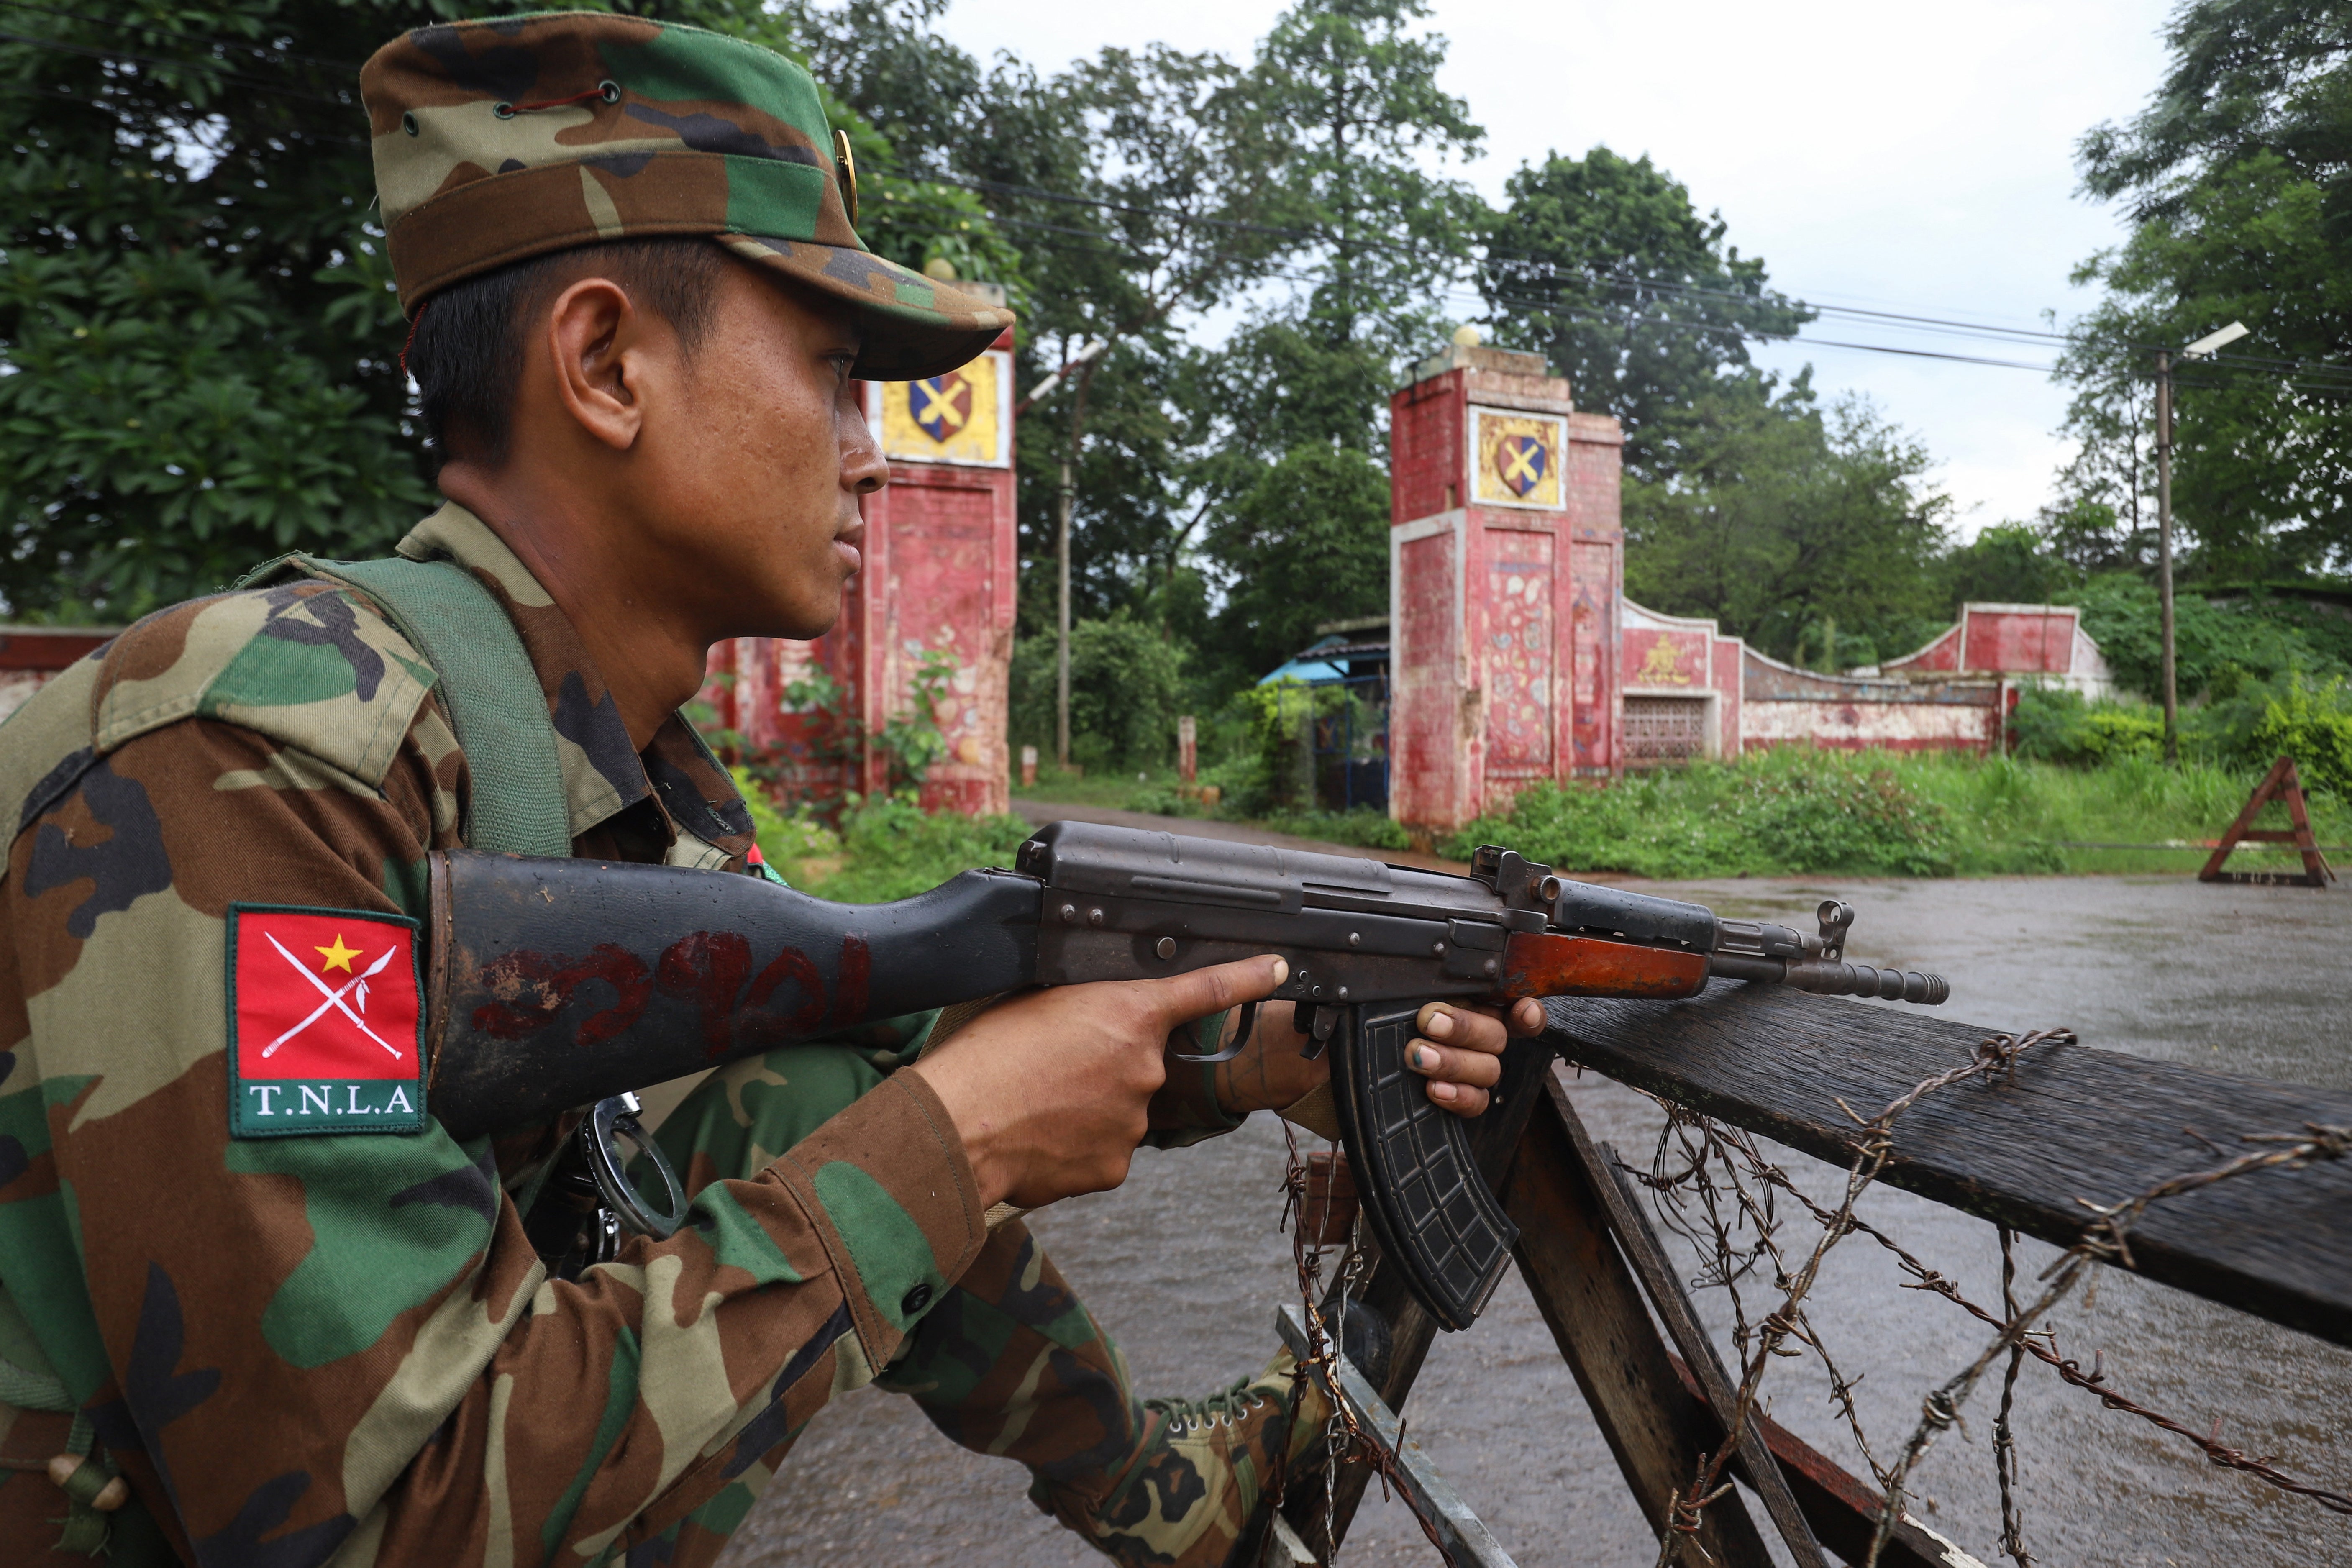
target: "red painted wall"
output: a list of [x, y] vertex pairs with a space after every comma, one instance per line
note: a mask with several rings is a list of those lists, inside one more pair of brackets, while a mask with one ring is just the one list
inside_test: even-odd
[[[863, 568], [845, 588], [841, 619], [831, 632], [810, 643], [745, 637], [713, 649], [705, 696], [724, 725], [740, 733], [748, 756], [777, 771], [782, 798], [829, 800], [850, 789], [869, 794], [887, 788], [890, 758], [872, 739], [913, 700], [913, 680], [927, 652], [946, 653], [955, 668], [932, 712], [950, 750], [929, 772], [921, 795], [925, 806], [979, 815], [1009, 808], [1008, 676], [1016, 599], [1017, 537], [1009, 432], [999, 462], [921, 462], [893, 455], [889, 485], [864, 501], [866, 532]], [[783, 710], [784, 688], [813, 668], [820, 668], [844, 689], [856, 727], [845, 731], [815, 714]], [[1009, 370], [996, 381], [995, 417], [1011, 421]], [[886, 427], [883, 388], [868, 388], [867, 405], [878, 429]], [[969, 370], [997, 375], [994, 354]], [[993, 347], [1009, 356], [1013, 336], [1007, 331]]]
[[1415, 382], [1392, 396], [1392, 577], [1391, 816], [1409, 824], [1444, 831], [1506, 806], [1529, 783], [1612, 774], [1618, 765], [1618, 629], [1622, 539], [1619, 518], [1620, 435], [1614, 419], [1573, 413], [1567, 383], [1549, 375], [1538, 356], [1457, 346], [1424, 363]]

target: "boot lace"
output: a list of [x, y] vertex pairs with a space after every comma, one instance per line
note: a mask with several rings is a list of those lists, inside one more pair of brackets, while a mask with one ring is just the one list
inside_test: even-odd
[[1243, 1378], [1228, 1387], [1200, 1399], [1157, 1397], [1145, 1400], [1146, 1408], [1164, 1413], [1172, 1431], [1181, 1436], [1196, 1426], [1235, 1426], [1249, 1410], [1270, 1402], [1269, 1395], [1252, 1388], [1252, 1379]]

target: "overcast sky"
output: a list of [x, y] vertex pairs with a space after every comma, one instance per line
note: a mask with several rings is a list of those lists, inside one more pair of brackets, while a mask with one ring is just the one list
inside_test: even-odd
[[[1484, 0], [1435, 0], [1433, 27], [1452, 41], [1443, 83], [1487, 131], [1487, 153], [1466, 174], [1492, 200], [1521, 163], [1605, 143], [1628, 157], [1645, 153], [1686, 184], [1700, 210], [1720, 209], [1741, 251], [1765, 257], [1775, 285], [1812, 300], [2030, 328], [2084, 310], [2087, 292], [2068, 285], [2072, 267], [2121, 237], [2113, 212], [2075, 196], [2074, 141], [2095, 123], [2133, 114], [2158, 84], [2166, 59], [2158, 35], [2168, 7], [2149, 0], [1983, 0], [1967, 8], [1817, 0], [1776, 6], [1722, 0], [1625, 5], [1567, 0], [1538, 5]], [[1790, 370], [1810, 360], [1822, 392], [1861, 391], [1928, 445], [1966, 531], [2036, 510], [2061, 459], [2064, 389], [2034, 373], [1817, 347], [1767, 350], [1763, 363]], [[1281, 7], [1272, 0], [1189, 0], [1181, 5], [1119, 5], [1068, 0], [953, 0], [942, 30], [982, 58], [1004, 47], [1050, 70], [1106, 46], [1162, 42], [1246, 58]], [[1822, 321], [1807, 335], [2047, 363], [2047, 350]]]

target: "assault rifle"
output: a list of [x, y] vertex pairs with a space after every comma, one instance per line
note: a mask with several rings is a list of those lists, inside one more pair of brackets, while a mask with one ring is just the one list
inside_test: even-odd
[[829, 903], [762, 880], [670, 868], [457, 852], [435, 854], [428, 1005], [435, 1114], [459, 1139], [522, 1126], [596, 1101], [581, 1143], [607, 1206], [636, 1228], [667, 1235], [684, 1210], [670, 1173], [670, 1214], [651, 1210], [620, 1173], [611, 1148], [616, 1131], [646, 1149], [624, 1092], [847, 1026], [1035, 985], [1162, 976], [1258, 954], [1280, 953], [1290, 969], [1275, 999], [1292, 1001], [1310, 1056], [1329, 1048], [1337, 1117], [1364, 1205], [1381, 1247], [1441, 1324], [1458, 1330], [1483, 1310], [1517, 1234], [1472, 1166], [1463, 1121], [1432, 1103], [1402, 1059], [1422, 1005], [1433, 998], [1688, 997], [1716, 976], [1933, 1005], [1948, 995], [1942, 978], [1843, 962], [1852, 906], [1825, 900], [1817, 932], [1718, 917], [1706, 907], [1564, 879], [1506, 848], [1480, 848], [1469, 877], [1160, 833], [1062, 821], [1023, 844], [1013, 870], [971, 870], [910, 900], [872, 906]]

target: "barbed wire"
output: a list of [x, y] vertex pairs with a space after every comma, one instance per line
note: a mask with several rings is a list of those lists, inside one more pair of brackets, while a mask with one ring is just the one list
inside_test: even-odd
[[[1343, 1335], [1349, 1300], [1366, 1270], [1367, 1252], [1361, 1244], [1364, 1218], [1358, 1207], [1330, 1292], [1322, 1288], [1323, 1259], [1336, 1188], [1333, 1166], [1344, 1167], [1344, 1154], [1331, 1153], [1319, 1185], [1310, 1179], [1310, 1163], [1301, 1156], [1294, 1126], [1283, 1120], [1286, 1160], [1282, 1186], [1286, 1202], [1280, 1226], [1290, 1232], [1302, 1315], [1310, 1353], [1295, 1359], [1291, 1408], [1294, 1420], [1302, 1409], [1308, 1378], [1316, 1378], [1327, 1394], [1329, 1409], [1324, 1430], [1322, 1563], [1331, 1563], [1337, 1555], [1337, 1486], [1342, 1467], [1351, 1461], [1366, 1465], [1381, 1482], [1384, 1500], [1401, 1496], [1446, 1568], [1457, 1566], [1439, 1531], [1399, 1471], [1406, 1428], [1401, 1417], [1392, 1450], [1365, 1428], [1342, 1387]], [[1271, 1507], [1277, 1514], [1287, 1500], [1291, 1436], [1286, 1430], [1277, 1454]]]
[[[1618, 1167], [1652, 1193], [1663, 1226], [1689, 1241], [1701, 1258], [1696, 1285], [1724, 1287], [1733, 1304], [1732, 1342], [1743, 1360], [1743, 1379], [1726, 1432], [1742, 1429], [1771, 1357], [1801, 1354], [1786, 1345], [1792, 1339], [1821, 1356], [1835, 1405], [1885, 1496], [1867, 1563], [1874, 1565], [1904, 1513], [1906, 1481], [1942, 1432], [1959, 1423], [1962, 1406], [1994, 1363], [2006, 1358], [1992, 1449], [2001, 1512], [2000, 1551], [2022, 1568], [2034, 1568], [2024, 1537], [2013, 1419], [2016, 1379], [2027, 1354], [2049, 1367], [2067, 1384], [2095, 1394], [2104, 1407], [2135, 1415], [2194, 1445], [2211, 1464], [2248, 1474], [2337, 1513], [2352, 1514], [2352, 1497], [2304, 1481], [2221, 1440], [2219, 1418], [2203, 1433], [2109, 1386], [2099, 1353], [2089, 1370], [2059, 1349], [2054, 1330], [2035, 1326], [2105, 1262], [2133, 1267], [2129, 1232], [2152, 1205], [2243, 1175], [2352, 1156], [2352, 1129], [2309, 1123], [2300, 1133], [2245, 1133], [2239, 1142], [2260, 1146], [2213, 1167], [2171, 1177], [2116, 1204], [2076, 1200], [2095, 1216], [2079, 1239], [2042, 1271], [2040, 1294], [2020, 1305], [2014, 1230], [2000, 1226], [2002, 1302], [1998, 1313], [1969, 1299], [1954, 1281], [1854, 1213], [1855, 1203], [1883, 1172], [1893, 1152], [1892, 1123], [1924, 1097], [1975, 1077], [2013, 1076], [2018, 1057], [2032, 1047], [2074, 1043], [2071, 1031], [2049, 1030], [1982, 1041], [1969, 1064], [1924, 1080], [1867, 1121], [1837, 1100], [1862, 1132], [1837, 1205], [1818, 1202], [1762, 1152], [1751, 1135], [1650, 1093], [1667, 1116], [1647, 1172], [1619, 1162]], [[1920, 1417], [1893, 1465], [1883, 1465], [1874, 1452], [1852, 1394], [1860, 1379], [1843, 1375], [1802, 1308], [1828, 1251], [1851, 1234], [1865, 1235], [1892, 1255], [1910, 1280], [1902, 1287], [1942, 1296], [1998, 1332], [1980, 1354], [1922, 1397]], [[1661, 1565], [1672, 1556], [1675, 1534], [1696, 1531], [1704, 1508], [1730, 1489], [1722, 1476], [1736, 1442], [1730, 1438], [1703, 1460], [1661, 1545]], [[1822, 1232], [1808, 1257], [1792, 1271], [1777, 1234], [1780, 1194], [1801, 1207]], [[1780, 1303], [1754, 1324], [1738, 1286], [1762, 1264], [1770, 1264]], [[1743, 1245], [1733, 1235], [1744, 1226], [1756, 1238]]]

